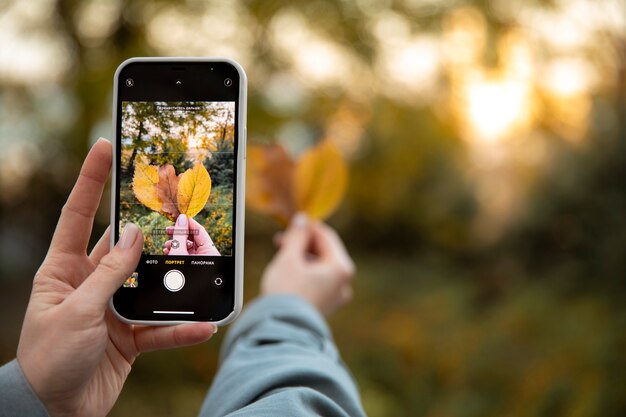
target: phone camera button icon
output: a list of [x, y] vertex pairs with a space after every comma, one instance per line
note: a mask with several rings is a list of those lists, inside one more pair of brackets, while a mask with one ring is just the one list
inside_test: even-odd
[[228, 78], [227, 77], [224, 81], [224, 85], [227, 87], [228, 87], [232, 86], [233, 82], [232, 79]]
[[181, 271], [175, 270], [170, 270], [165, 274], [164, 279], [164, 285], [168, 290], [172, 292], [176, 292], [182, 289], [185, 283], [185, 278]]
[[133, 87], [134, 85], [134, 80], [131, 78], [127, 78], [125, 81], [126, 86], [129, 87]]
[[223, 279], [220, 277], [216, 277], [213, 282], [216, 287], [221, 287], [223, 284]]
[[175, 81], [175, 85], [178, 86], [182, 86], [183, 83], [182, 80], [179, 79]]

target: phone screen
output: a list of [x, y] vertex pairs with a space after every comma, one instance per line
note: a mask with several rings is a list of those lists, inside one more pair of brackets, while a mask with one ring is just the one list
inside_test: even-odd
[[138, 62], [122, 67], [117, 78], [115, 200], [114, 233], [116, 242], [127, 223], [132, 222], [142, 230], [144, 238], [143, 252], [137, 268], [113, 297], [113, 305], [116, 312], [127, 320], [168, 322], [225, 320], [235, 309], [241, 264], [237, 241], [240, 237], [237, 199], [240, 149], [246, 145], [241, 143], [241, 77], [239, 71], [228, 62]]

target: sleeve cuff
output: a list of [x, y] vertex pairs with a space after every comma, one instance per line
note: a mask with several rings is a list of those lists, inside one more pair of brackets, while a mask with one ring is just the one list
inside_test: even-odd
[[5, 417], [19, 416], [48, 417], [49, 415], [45, 407], [33, 390], [23, 373], [17, 359], [14, 360], [0, 367], [0, 403], [4, 404], [0, 410], [0, 416]]
[[[295, 329], [301, 329], [313, 338], [323, 342], [332, 342], [332, 334], [325, 320], [315, 307], [303, 298], [292, 294], [274, 294], [260, 297], [249, 304], [239, 318], [233, 325], [227, 335], [222, 348], [222, 359], [227, 356], [233, 345], [239, 338], [249, 336], [256, 332], [256, 337], [261, 337], [260, 332], [267, 337], [273, 337], [271, 323], [287, 323]], [[284, 335], [283, 331], [279, 332]]]

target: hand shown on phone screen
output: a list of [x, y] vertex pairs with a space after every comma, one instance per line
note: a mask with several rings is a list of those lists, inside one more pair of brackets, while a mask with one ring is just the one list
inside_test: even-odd
[[188, 218], [185, 214], [180, 214], [177, 219], [175, 226], [170, 226], [166, 228], [167, 235], [170, 239], [165, 242], [164, 255], [190, 255], [221, 256], [207, 231], [202, 225], [192, 218]]

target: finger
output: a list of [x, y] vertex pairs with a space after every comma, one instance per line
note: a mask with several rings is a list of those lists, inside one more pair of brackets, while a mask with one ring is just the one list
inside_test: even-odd
[[187, 247], [187, 245], [183, 245], [183, 240], [184, 239], [181, 238], [177, 239], [173, 239], [166, 249], [169, 250], [167, 254], [174, 255], [188, 255], [189, 253]]
[[172, 236], [174, 231], [174, 226], [167, 226], [166, 228], [166, 232], [168, 236]]
[[56, 250], [75, 253], [85, 253], [91, 233], [94, 218], [107, 179], [110, 171], [112, 154], [111, 143], [101, 138], [93, 146], [85, 159], [78, 178], [70, 195], [62, 210], [51, 244], [51, 251]]
[[349, 285], [345, 285], [341, 290], [341, 298], [343, 303], [346, 303], [352, 300], [353, 294], [353, 290], [351, 286]]
[[188, 236], [189, 234], [189, 226], [188, 217], [184, 214], [180, 214], [177, 219], [176, 222], [175, 226], [173, 230], [173, 236]]
[[165, 248], [169, 249], [171, 248], [172, 240], [169, 240], [165, 242]]
[[339, 297], [335, 299], [333, 303], [328, 306], [324, 313], [325, 315], [329, 316], [333, 313], [339, 308], [347, 303], [351, 300], [353, 296], [353, 292], [352, 288], [349, 284], [342, 286], [339, 290]]
[[206, 230], [203, 225], [202, 225], [193, 218], [189, 218], [189, 229], [191, 233], [191, 239], [199, 246], [213, 245], [212, 239]]
[[355, 271], [355, 266], [345, 247], [345, 246], [337, 233], [334, 229], [323, 223], [317, 222], [312, 226], [314, 243], [317, 254], [324, 260], [328, 260], [336, 263], [342, 270], [342, 272], [349, 276], [353, 275]]
[[95, 264], [98, 264], [103, 256], [110, 252], [110, 246], [111, 232], [109, 225], [105, 231], [92, 250], [89, 256], [90, 260]]
[[169, 248], [165, 248], [164, 251], [164, 255], [169, 255], [170, 250]]
[[148, 326], [144, 327], [140, 326], [135, 327], [135, 343], [139, 352], [144, 352], [162, 349], [168, 349], [172, 348], [192, 345], [204, 342], [211, 338], [217, 331], [217, 326], [210, 323], [192, 323], [173, 326], [161, 327], [156, 327]]
[[284, 233], [282, 241], [281, 251], [288, 254], [293, 253], [300, 255], [306, 252], [309, 246], [311, 237], [310, 223], [308, 217], [303, 213], [298, 213], [293, 218], [288, 228]]
[[209, 234], [204, 227], [204, 226], [191, 217], [189, 220], [189, 228], [192, 235], [193, 242], [198, 249], [198, 254], [214, 256], [222, 256], [212, 240]]
[[284, 232], [276, 232], [273, 237], [273, 242], [276, 247], [279, 248], [282, 246], [284, 237]]
[[119, 240], [111, 252], [103, 257], [93, 273], [86, 278], [86, 279], [70, 297], [74, 297], [78, 298], [77, 302], [82, 302], [104, 312], [110, 299], [116, 291], [123, 283], [135, 270], [139, 261], [143, 245], [143, 237], [140, 229], [135, 225], [131, 223], [127, 223]]

